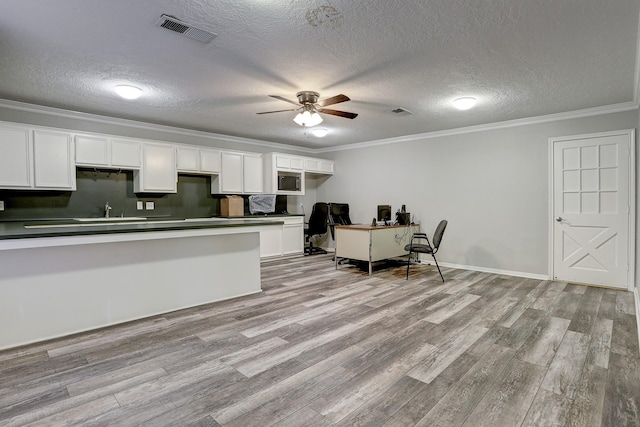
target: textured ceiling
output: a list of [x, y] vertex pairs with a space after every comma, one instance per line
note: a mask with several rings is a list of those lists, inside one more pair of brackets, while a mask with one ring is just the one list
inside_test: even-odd
[[[479, 1], [457, 0], [333, 0], [311, 1], [281, 0], [2, 0], [0, 18], [0, 98], [79, 111], [313, 148], [319, 148], [624, 103], [634, 102], [640, 0], [493, 0]], [[344, 92], [352, 101], [329, 107], [360, 114], [353, 120], [324, 115], [328, 135], [321, 139], [309, 135], [292, 121], [294, 112], [259, 115], [255, 113], [294, 107], [267, 95], [276, 95], [291, 99], [301, 90], [319, 91], [321, 99]], [[203, 44], [154, 25], [164, 13], [219, 35], [211, 43]], [[144, 96], [133, 102], [115, 97], [113, 87], [124, 82], [144, 89]], [[453, 99], [468, 95], [478, 98], [477, 108], [459, 112], [450, 106]], [[400, 106], [413, 114], [396, 114], [391, 111]]]

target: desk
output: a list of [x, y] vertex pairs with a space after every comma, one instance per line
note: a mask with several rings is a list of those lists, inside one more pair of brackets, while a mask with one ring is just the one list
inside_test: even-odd
[[369, 275], [372, 275], [372, 263], [378, 261], [409, 254], [404, 249], [405, 245], [409, 244], [412, 234], [420, 231], [419, 223], [410, 226], [402, 225], [387, 226], [351, 225], [335, 226], [335, 261], [337, 270], [339, 258], [346, 258], [369, 262]]

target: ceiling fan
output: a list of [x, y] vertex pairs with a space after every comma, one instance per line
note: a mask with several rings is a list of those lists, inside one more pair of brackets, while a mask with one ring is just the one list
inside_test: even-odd
[[270, 95], [268, 96], [299, 106], [293, 109], [262, 112], [256, 114], [265, 114], [289, 111], [296, 111], [301, 110], [294, 119], [297, 124], [308, 127], [314, 126], [322, 122], [322, 119], [318, 113], [333, 115], [350, 119], [356, 118], [358, 114], [354, 113], [324, 108], [326, 106], [348, 101], [351, 99], [342, 94], [318, 101], [319, 93], [311, 91], [301, 91], [296, 94], [298, 102], [293, 101], [277, 95]]

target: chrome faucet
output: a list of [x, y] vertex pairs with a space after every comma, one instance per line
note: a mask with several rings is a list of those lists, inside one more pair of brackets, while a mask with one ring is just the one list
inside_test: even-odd
[[109, 218], [110, 216], [110, 210], [113, 208], [109, 205], [109, 201], [108, 203], [107, 201], [104, 207], [105, 218]]

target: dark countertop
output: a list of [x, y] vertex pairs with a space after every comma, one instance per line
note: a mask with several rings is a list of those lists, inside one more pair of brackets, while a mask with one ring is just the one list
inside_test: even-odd
[[194, 219], [164, 218], [137, 220], [127, 220], [120, 223], [115, 222], [107, 224], [96, 222], [82, 222], [71, 219], [50, 221], [0, 222], [0, 240], [83, 235], [91, 235], [156, 231], [202, 229], [210, 228], [241, 227], [271, 225], [282, 225], [283, 221], [279, 221], [276, 216], [268, 215], [263, 221], [247, 220], [242, 218], [253, 218], [257, 216], [226, 218], [198, 218]]

